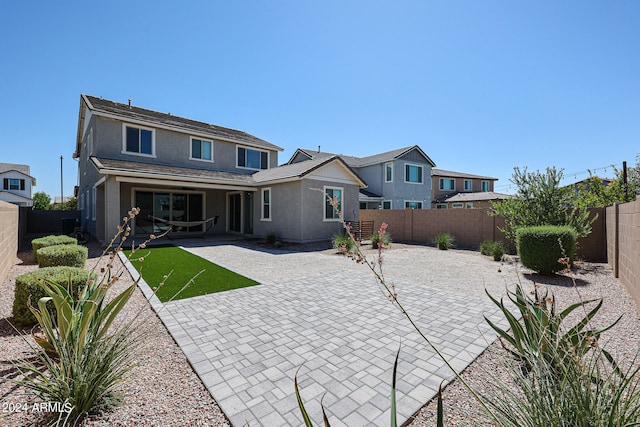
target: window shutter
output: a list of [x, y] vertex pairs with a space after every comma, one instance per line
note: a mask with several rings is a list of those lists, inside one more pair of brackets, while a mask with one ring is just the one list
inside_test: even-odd
[[4, 181], [4, 190], [8, 190], [9, 188], [9, 180], [8, 178], [4, 178], [3, 183]]
[[25, 181], [26, 180], [22, 179], [20, 181], [20, 190], [23, 191], [25, 190]]

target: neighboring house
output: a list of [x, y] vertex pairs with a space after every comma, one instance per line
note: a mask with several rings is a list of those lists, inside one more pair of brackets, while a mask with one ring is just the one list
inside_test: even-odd
[[474, 192], [472, 193], [459, 193], [446, 199], [443, 203], [438, 203], [438, 209], [457, 208], [463, 208], [467, 209], [476, 208], [488, 208], [492, 207], [492, 202], [514, 197], [511, 195], [493, 192]]
[[91, 235], [106, 242], [116, 231], [122, 219], [133, 206], [142, 209], [132, 226], [132, 234], [142, 237], [174, 227], [173, 235], [199, 236], [215, 223], [209, 233], [234, 233], [264, 237], [273, 233], [279, 239], [298, 242], [328, 239], [342, 229], [337, 216], [328, 204], [324, 192], [339, 199], [341, 210], [357, 216], [358, 191], [367, 185], [341, 158], [331, 157], [278, 167], [278, 153], [282, 148], [244, 132], [137, 107], [81, 94], [75, 157], [79, 159], [78, 209], [82, 211], [81, 218], [83, 228]]
[[[415, 145], [365, 157], [358, 157], [339, 155], [367, 184], [367, 189], [360, 189], [359, 204], [359, 209], [403, 209], [407, 208], [422, 209], [429, 209], [431, 205], [431, 171], [435, 164], [419, 146]], [[338, 155], [317, 150], [297, 149], [287, 164], [294, 164], [301, 161], [324, 158]]]
[[[493, 192], [496, 178], [452, 171], [437, 168], [433, 168], [431, 172], [432, 189], [432, 201], [433, 207], [442, 209], [450, 207], [448, 202], [450, 198], [459, 194], [474, 193], [482, 192], [487, 193]], [[474, 203], [472, 200], [467, 203]], [[456, 207], [461, 207], [457, 204]], [[454, 203], [461, 203], [457, 201]]]
[[0, 163], [0, 181], [2, 186], [0, 189], [0, 200], [8, 202], [20, 206], [25, 206], [29, 207], [33, 206], [32, 189], [36, 184], [36, 179], [30, 176], [30, 167], [27, 165], [18, 164]]

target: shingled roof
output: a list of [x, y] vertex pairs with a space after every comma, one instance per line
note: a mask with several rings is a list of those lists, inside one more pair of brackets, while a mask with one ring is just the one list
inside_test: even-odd
[[496, 181], [498, 178], [477, 175], [466, 173], [447, 170], [436, 168], [432, 168], [431, 175], [434, 176], [454, 178], [482, 179], [485, 180], [492, 180]]
[[285, 164], [278, 167], [259, 171], [253, 174], [252, 177], [256, 183], [261, 183], [299, 178], [302, 178], [317, 169], [332, 162], [337, 161], [359, 182], [361, 187], [365, 187], [366, 184], [358, 175], [341, 157], [333, 155], [334, 156], [322, 156], [318, 158], [289, 164]]
[[88, 108], [95, 114], [111, 115], [124, 120], [132, 120], [147, 123], [151, 126], [158, 125], [165, 127], [172, 128], [179, 131], [193, 132], [219, 139], [249, 145], [254, 147], [272, 150], [283, 151], [283, 148], [256, 137], [245, 132], [220, 126], [176, 116], [169, 113], [164, 113], [151, 110], [132, 105], [117, 102], [84, 94], [80, 96], [85, 102]]
[[333, 156], [338, 156], [344, 160], [350, 167], [362, 167], [375, 164], [391, 161], [401, 157], [412, 150], [416, 150], [434, 167], [435, 163], [416, 145], [408, 147], [405, 147], [365, 157], [358, 157], [319, 151], [317, 150], [298, 148], [290, 160], [289, 163], [293, 160], [297, 153], [301, 153], [311, 159], [327, 158]]

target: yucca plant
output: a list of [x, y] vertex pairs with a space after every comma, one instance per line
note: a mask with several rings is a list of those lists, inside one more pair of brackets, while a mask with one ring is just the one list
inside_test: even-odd
[[438, 234], [434, 240], [434, 242], [437, 248], [441, 250], [446, 250], [451, 249], [455, 247], [455, 238], [451, 234], [447, 233]]
[[[504, 303], [503, 299], [499, 301], [486, 292], [492, 302], [500, 308], [508, 322], [511, 333], [499, 327], [485, 316], [485, 320], [498, 334], [502, 342], [506, 341], [509, 344], [504, 346], [508, 352], [530, 369], [532, 365], [541, 359], [545, 360], [552, 368], [560, 373], [562, 365], [570, 356], [581, 359], [592, 349], [598, 346], [598, 341], [602, 333], [610, 329], [618, 323], [620, 317], [610, 325], [602, 328], [590, 328], [590, 321], [595, 316], [602, 306], [603, 300], [599, 301], [588, 313], [584, 307], [599, 300], [582, 301], [571, 305], [560, 312], [556, 314], [556, 304], [553, 295], [549, 296], [548, 290], [542, 295], [537, 287], [533, 290], [533, 299], [526, 294], [521, 284], [517, 284], [515, 290], [506, 292], [509, 300], [516, 306], [522, 317], [521, 323]], [[565, 331], [563, 321], [577, 309], [585, 309], [585, 315], [572, 327]], [[604, 349], [600, 349], [604, 357], [617, 369], [613, 357]]]

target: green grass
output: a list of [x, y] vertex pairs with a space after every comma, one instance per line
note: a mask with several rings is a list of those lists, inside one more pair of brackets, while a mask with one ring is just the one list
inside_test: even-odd
[[[163, 302], [170, 300], [188, 281], [201, 271], [205, 271], [197, 277], [194, 282], [173, 299], [181, 299], [245, 287], [259, 284], [258, 282], [240, 275], [175, 246], [160, 246], [138, 250], [129, 260], [142, 276], [145, 281], [152, 289], [158, 286], [162, 281], [164, 276], [174, 270], [163, 286], [156, 290], [157, 297]], [[124, 255], [129, 256], [131, 250], [126, 250]], [[139, 261], [139, 257], [144, 257], [144, 261]]]

